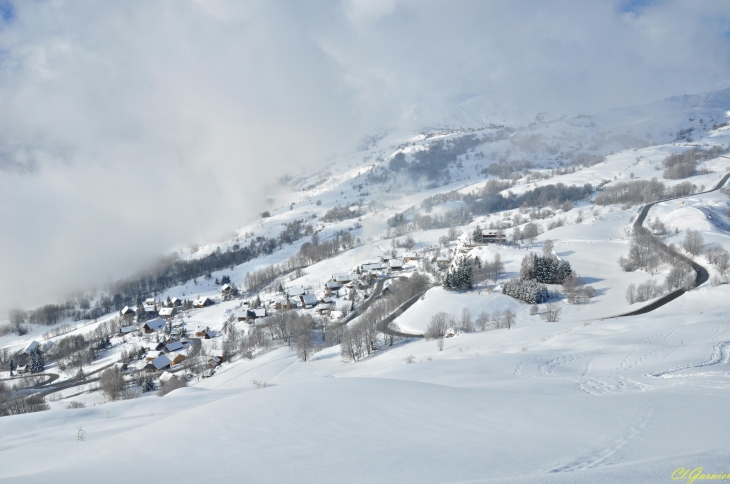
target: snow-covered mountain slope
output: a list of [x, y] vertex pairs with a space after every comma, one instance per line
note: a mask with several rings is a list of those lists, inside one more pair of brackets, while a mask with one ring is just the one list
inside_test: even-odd
[[[687, 257], [707, 268], [712, 279], [657, 310], [644, 315], [606, 320], [643, 305], [626, 300], [627, 288], [651, 281], [659, 288], [674, 267], [660, 262], [650, 271], [623, 271], [617, 260], [630, 254], [631, 227], [642, 202], [596, 204], [596, 198], [628, 183], [687, 194], [652, 206], [646, 222], [666, 243], [681, 246], [690, 229], [701, 233], [706, 248], [730, 248], [730, 200], [723, 190], [701, 193], [715, 186], [730, 168], [729, 91], [701, 96], [688, 96], [591, 116], [557, 119], [544, 114], [530, 126], [501, 107], [483, 106], [474, 98], [445, 116], [442, 111], [414, 113], [429, 130], [380, 132], [358, 151], [332, 161], [324, 171], [282, 179], [290, 191], [259, 220], [238, 229], [232, 239], [177, 251], [179, 260], [192, 264], [272, 243], [249, 258], [146, 295], [160, 305], [170, 298], [212, 298], [213, 306], [183, 310], [171, 321], [189, 333], [183, 356], [202, 365], [174, 364], [169, 370], [188, 377], [187, 386], [159, 398], [152, 392], [137, 394], [147, 361], [133, 357], [126, 374], [131, 399], [114, 401], [99, 390], [95, 372], [168, 338], [167, 331], [115, 334], [93, 359], [81, 362], [87, 381], [73, 382], [78, 366], [51, 357], [64, 338], [83, 335], [88, 341], [119, 324], [116, 310], [93, 320], [63, 319], [51, 326], [31, 325], [28, 334], [0, 336], [5, 361], [33, 341], [51, 342], [45, 372], [59, 379], [38, 389], [57, 390], [45, 397], [51, 410], [0, 418], [0, 479], [9, 482], [127, 482], [145, 479], [160, 482], [535, 482], [666, 482], [678, 468], [723, 472], [727, 453], [725, 408], [729, 395], [730, 330], [727, 301], [729, 286], [709, 252]], [[413, 305], [391, 317], [404, 334], [422, 335], [438, 311], [454, 317], [443, 344], [421, 338], [392, 338], [378, 332], [366, 355], [351, 362], [333, 333], [359, 330], [383, 302], [399, 298], [398, 286], [424, 273], [432, 286], [407, 301]], [[570, 303], [560, 285], [548, 285], [552, 299], [535, 307], [501, 293], [506, 281], [519, 276], [523, 258], [531, 251], [541, 253], [550, 239], [556, 257], [569, 264], [596, 293], [592, 298]], [[491, 262], [499, 255], [503, 273], [470, 291], [450, 291], [436, 284], [461, 256]], [[669, 155], [714, 147], [719, 154], [697, 164], [698, 174], [684, 179], [665, 179], [663, 162]], [[513, 245], [475, 245], [470, 237], [477, 228], [504, 232], [510, 242], [532, 223], [543, 229], [533, 237], [516, 237]], [[283, 298], [302, 289], [320, 300], [316, 307], [283, 310]], [[276, 330], [280, 314], [310, 315], [316, 323], [295, 337], [294, 323]], [[11, 377], [3, 366], [0, 377], [15, 388], [15, 396], [33, 393], [27, 378]], [[488, 313], [490, 330], [463, 331], [465, 309], [474, 322]], [[257, 299], [269, 314], [252, 324], [243, 320]], [[375, 279], [360, 279], [364, 263], [386, 263]], [[575, 187], [567, 202], [557, 202], [553, 191], [558, 184]], [[223, 277], [241, 290], [241, 296], [223, 297]], [[344, 272], [356, 282], [324, 293]], [[557, 321], [547, 322], [548, 303], [561, 309]], [[209, 356], [227, 356], [222, 365], [209, 368]], [[321, 257], [318, 251], [336, 239], [340, 245]], [[388, 259], [403, 261], [403, 268], [387, 270]], [[506, 312], [514, 312], [510, 330], [502, 323]], [[339, 310], [352, 297], [355, 313]], [[312, 345], [305, 362], [298, 348]], [[193, 336], [208, 327], [212, 339]], [[97, 293], [91, 303], [112, 295]], [[67, 409], [72, 400], [86, 407]], [[79, 426], [87, 433], [77, 441]]]

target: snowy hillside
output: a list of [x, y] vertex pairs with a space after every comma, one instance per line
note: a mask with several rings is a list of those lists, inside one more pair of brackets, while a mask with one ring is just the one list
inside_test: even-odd
[[[24, 401], [33, 412], [0, 417], [0, 478], [5, 482], [264, 482], [665, 482], [680, 468], [725, 472], [730, 335], [729, 312], [730, 192], [723, 190], [730, 167], [730, 90], [572, 118], [535, 114], [523, 121], [522, 112], [472, 99], [448, 111], [413, 108], [413, 131], [385, 130], [355, 152], [332, 161], [324, 171], [281, 179], [289, 194], [227, 241], [179, 249], [173, 258], [137, 278], [114, 283], [52, 307], [15, 315], [0, 337], [0, 407]], [[517, 283], [534, 287], [520, 301], [509, 288]], [[651, 304], [660, 307], [641, 315], [616, 317]], [[654, 202], [641, 226], [634, 227], [643, 207]], [[540, 267], [528, 265], [528, 254], [539, 254]]]

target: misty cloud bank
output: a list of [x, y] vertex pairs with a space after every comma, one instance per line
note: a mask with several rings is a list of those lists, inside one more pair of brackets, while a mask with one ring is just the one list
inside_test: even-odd
[[230, 232], [259, 213], [278, 178], [318, 167], [326, 157], [353, 149], [362, 137], [384, 127], [417, 123], [406, 115], [415, 109], [435, 113], [476, 95], [527, 111], [586, 112], [727, 87], [730, 71], [730, 9], [725, 2], [518, 2], [335, 1], [289, 2], [182, 1], [149, 2], [0, 2], [0, 232], [0, 310], [55, 300], [69, 291], [133, 273], [173, 247]]

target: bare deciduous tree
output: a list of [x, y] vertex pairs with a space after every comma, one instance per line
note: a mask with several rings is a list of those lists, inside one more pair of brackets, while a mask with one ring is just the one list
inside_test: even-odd
[[487, 312], [483, 311], [477, 315], [475, 320], [476, 328], [480, 331], [485, 331], [489, 325], [490, 320], [490, 316]]
[[506, 309], [503, 313], [503, 323], [509, 331], [516, 321], [516, 314], [513, 310], [509, 309]]
[[547, 322], [557, 322], [559, 319], [562, 312], [562, 308], [559, 304], [555, 303], [548, 303], [545, 308], [545, 311], [542, 316]]
[[110, 400], [117, 400], [119, 397], [121, 392], [124, 388], [125, 384], [124, 378], [121, 372], [118, 368], [111, 368], [102, 372], [100, 379], [100, 387], [102, 391], [107, 397]]
[[308, 334], [302, 334], [297, 338], [296, 343], [297, 351], [299, 358], [306, 362], [312, 353], [312, 348], [311, 339]]
[[444, 337], [448, 328], [451, 319], [450, 315], [444, 312], [438, 312], [432, 316], [431, 320], [426, 330], [424, 335], [426, 339], [436, 339]]
[[704, 243], [704, 239], [700, 233], [691, 229], [687, 229], [684, 240], [682, 246], [685, 250], [694, 256], [699, 255], [702, 249]]

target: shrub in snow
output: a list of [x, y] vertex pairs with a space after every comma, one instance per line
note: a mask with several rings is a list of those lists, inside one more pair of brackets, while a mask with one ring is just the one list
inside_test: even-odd
[[531, 304], [538, 304], [546, 301], [549, 297], [548, 291], [545, 285], [531, 280], [526, 280], [512, 279], [503, 285], [502, 293], [504, 294]]

